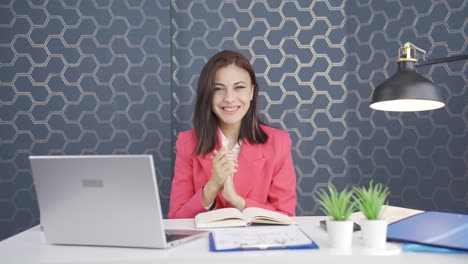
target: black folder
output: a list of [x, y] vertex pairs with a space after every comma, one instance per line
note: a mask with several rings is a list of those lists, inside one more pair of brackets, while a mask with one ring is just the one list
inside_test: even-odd
[[389, 241], [418, 243], [426, 245], [463, 250], [468, 250], [468, 214], [462, 214], [452, 213], [433, 211], [427, 211], [401, 220], [388, 225], [387, 236], [387, 240]]

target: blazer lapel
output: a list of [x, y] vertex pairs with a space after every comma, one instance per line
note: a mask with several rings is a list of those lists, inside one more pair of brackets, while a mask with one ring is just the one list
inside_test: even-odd
[[196, 157], [196, 158], [201, 166], [203, 171], [203, 176], [200, 180], [201, 182], [206, 183], [209, 179], [211, 176], [212, 165], [212, 161], [211, 157], [213, 154], [214, 153], [209, 153], [203, 157]]
[[234, 177], [234, 185], [239, 195], [245, 198], [255, 183], [262, 174], [262, 172], [265, 162], [262, 151], [262, 144], [251, 144], [246, 140], [244, 140], [239, 154], [238, 161], [239, 165], [238, 170]]
[[[212, 152], [208, 153], [204, 156], [196, 156], [195, 158], [197, 159], [201, 166], [203, 170], [203, 174], [204, 178], [200, 179], [203, 183], [204, 184], [210, 179], [211, 175], [212, 165], [212, 161], [211, 157], [214, 156], [213, 150]], [[221, 139], [218, 131], [217, 139], [217, 143], [215, 147], [216, 150], [219, 150], [222, 146]]]

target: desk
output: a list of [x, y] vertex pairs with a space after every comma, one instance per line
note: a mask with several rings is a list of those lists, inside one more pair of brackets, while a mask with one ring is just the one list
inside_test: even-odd
[[[369, 251], [361, 246], [360, 232], [355, 232], [353, 236], [353, 248], [347, 252], [328, 248], [327, 233], [319, 227], [319, 221], [326, 218], [319, 216], [295, 217], [301, 228], [319, 245], [320, 249], [308, 250], [281, 250], [259, 251], [227, 252], [221, 253], [209, 252], [208, 245], [208, 238], [204, 237], [169, 249], [142, 249], [76, 246], [55, 246], [46, 244], [43, 233], [38, 226], [32, 228], [0, 242], [0, 264], [63, 263], [75, 264], [82, 263], [112, 263], [116, 264], [145, 263], [195, 263], [210, 264], [239, 263], [243, 264], [250, 263], [306, 263], [310, 264], [327, 263], [376, 263], [380, 264], [385, 263], [397, 264], [404, 263], [468, 263], [468, 255], [424, 253], [409, 253], [401, 251], [401, 245], [397, 243], [387, 243], [387, 249], [378, 251]], [[193, 219], [179, 219], [175, 220], [165, 220], [166, 228], [177, 229], [194, 228]], [[410, 215], [418, 211], [398, 210], [385, 210], [386, 214], [394, 216], [390, 221], [396, 220], [396, 216], [403, 216]], [[358, 218], [360, 214], [354, 214], [352, 218]]]

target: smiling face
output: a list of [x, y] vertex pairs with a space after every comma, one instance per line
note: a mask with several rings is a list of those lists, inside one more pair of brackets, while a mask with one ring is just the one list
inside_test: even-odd
[[249, 73], [245, 70], [235, 65], [231, 65], [218, 69], [214, 77], [215, 86], [212, 104], [212, 109], [218, 120], [218, 125], [223, 131], [227, 129], [235, 129], [239, 130], [241, 125], [241, 121], [249, 109], [253, 94], [254, 88]]

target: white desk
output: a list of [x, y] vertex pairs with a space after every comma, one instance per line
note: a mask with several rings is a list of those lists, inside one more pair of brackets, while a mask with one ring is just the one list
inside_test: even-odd
[[[204, 237], [167, 250], [97, 247], [75, 246], [55, 246], [46, 244], [44, 236], [37, 226], [0, 242], [0, 264], [64, 263], [112, 263], [116, 264], [131, 263], [200, 263], [205, 264], [214, 263], [218, 264], [231, 263], [306, 263], [310, 264], [327, 263], [390, 263], [394, 264], [405, 263], [459, 263], [468, 264], [468, 255], [425, 253], [409, 253], [401, 251], [401, 245], [397, 243], [387, 243], [387, 249], [378, 251], [369, 251], [361, 246], [360, 232], [355, 233], [353, 239], [353, 248], [348, 251], [340, 251], [328, 248], [327, 233], [319, 227], [319, 221], [326, 217], [297, 217], [296, 219], [300, 227], [319, 245], [320, 249], [294, 250], [279, 250], [228, 252], [210, 252], [208, 248], [208, 238]], [[166, 228], [181, 229], [194, 228], [193, 219], [180, 219], [178, 220], [165, 220]], [[400, 217], [411, 214], [412, 212], [396, 210], [390, 222]], [[356, 213], [353, 218], [360, 217]]]

